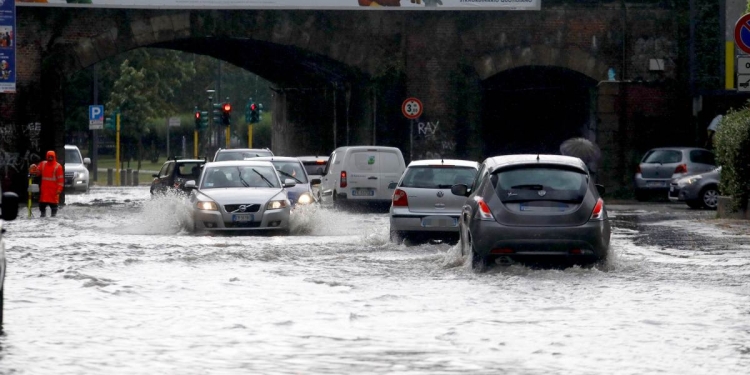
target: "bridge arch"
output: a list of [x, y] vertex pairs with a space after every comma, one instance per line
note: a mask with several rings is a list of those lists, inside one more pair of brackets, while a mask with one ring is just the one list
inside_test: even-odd
[[479, 77], [483, 81], [504, 71], [526, 66], [538, 66], [559, 67], [580, 73], [598, 81], [607, 80], [607, 71], [609, 67], [596, 55], [574, 46], [569, 46], [561, 48], [537, 44], [525, 47], [517, 46], [484, 55], [475, 61], [474, 66]]

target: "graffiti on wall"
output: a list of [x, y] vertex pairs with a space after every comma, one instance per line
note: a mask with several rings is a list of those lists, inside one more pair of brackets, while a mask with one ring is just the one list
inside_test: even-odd
[[[25, 173], [31, 164], [35, 164], [42, 160], [38, 153], [40, 141], [41, 123], [35, 122], [22, 126], [18, 126], [8, 125], [0, 127], [0, 137], [2, 141], [0, 144], [0, 169], [5, 177], [11, 174]], [[21, 140], [27, 141], [29, 146], [27, 150], [19, 150], [17, 145], [22, 144]]]
[[456, 143], [452, 136], [444, 132], [440, 126], [440, 120], [432, 122], [430, 121], [416, 123], [416, 129], [415, 127], [416, 137], [415, 149], [418, 151], [415, 154], [416, 158], [413, 160], [424, 159], [438, 159], [455, 157]]

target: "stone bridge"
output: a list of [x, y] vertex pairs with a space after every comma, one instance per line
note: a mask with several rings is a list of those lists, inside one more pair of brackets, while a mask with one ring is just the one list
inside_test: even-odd
[[[623, 101], [634, 84], [611, 83], [610, 68], [616, 81], [641, 80], [648, 83], [655, 98], [680, 74], [678, 12], [655, 4], [621, 7], [619, 1], [587, 1], [591, 6], [573, 6], [550, 0], [538, 11], [336, 11], [288, 10], [161, 10], [17, 7], [18, 94], [0, 96], [1, 163], [6, 183], [11, 179], [17, 188], [24, 183], [24, 167], [49, 148], [61, 154], [64, 141], [63, 85], [73, 73], [119, 53], [142, 47], [158, 47], [209, 55], [247, 69], [272, 82], [275, 90], [272, 150], [279, 155], [326, 154], [339, 145], [376, 144], [400, 147], [408, 159], [443, 157], [481, 158], [507, 152], [557, 152], [558, 143], [572, 136], [584, 136], [599, 142], [605, 154], [603, 181], [619, 187], [629, 181], [629, 143], [635, 138], [635, 127], [625, 119], [638, 115], [671, 116], [670, 108], [632, 112], [633, 101]], [[417, 97], [424, 103], [424, 113], [418, 120], [408, 121], [401, 113], [401, 104], [406, 97]], [[649, 69], [653, 58], [663, 70]]]

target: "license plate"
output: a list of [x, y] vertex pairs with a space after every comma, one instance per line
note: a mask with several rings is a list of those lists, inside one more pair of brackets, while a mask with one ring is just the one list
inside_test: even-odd
[[373, 196], [375, 195], [375, 191], [372, 189], [352, 189], [352, 196]]
[[422, 227], [457, 227], [457, 219], [450, 217], [426, 217], [422, 219]]
[[249, 222], [254, 221], [254, 215], [252, 214], [233, 214], [232, 218], [232, 222]]
[[666, 182], [662, 181], [651, 181], [647, 182], [647, 184], [648, 187], [664, 187], [666, 186]]

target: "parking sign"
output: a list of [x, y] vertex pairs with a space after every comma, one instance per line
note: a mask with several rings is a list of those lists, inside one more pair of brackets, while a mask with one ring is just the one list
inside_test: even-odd
[[89, 129], [94, 130], [103, 129], [104, 121], [104, 105], [89, 105]]

